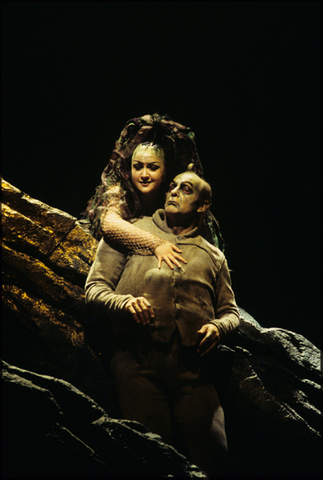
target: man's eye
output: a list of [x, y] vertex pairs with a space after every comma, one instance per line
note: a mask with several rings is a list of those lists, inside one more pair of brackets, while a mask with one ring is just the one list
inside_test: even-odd
[[185, 193], [192, 193], [192, 191], [191, 187], [185, 186], [183, 186], [182, 189]]
[[170, 184], [168, 190], [169, 192], [173, 190], [174, 189], [176, 185], [174, 184]]

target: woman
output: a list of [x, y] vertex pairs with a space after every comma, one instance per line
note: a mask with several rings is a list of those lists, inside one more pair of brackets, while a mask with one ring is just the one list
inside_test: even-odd
[[[158, 208], [163, 208], [164, 196], [169, 184], [176, 175], [186, 170], [189, 164], [193, 163], [197, 174], [203, 178], [203, 171], [194, 140], [194, 134], [189, 128], [175, 122], [168, 116], [161, 116], [156, 113], [132, 119], [127, 122], [113, 150], [109, 163], [103, 172], [101, 178], [101, 184], [97, 187], [95, 195], [89, 200], [86, 213], [91, 223], [91, 232], [95, 238], [100, 239], [102, 235], [121, 244], [137, 254], [146, 255], [155, 254], [158, 260], [158, 269], [164, 259], [170, 268], [180, 267], [179, 261], [186, 263], [180, 255], [181, 251], [174, 245], [136, 227], [130, 223], [132, 219], [145, 215], [151, 215]], [[216, 219], [209, 213], [206, 219], [202, 233], [209, 242], [223, 250], [223, 242]]]

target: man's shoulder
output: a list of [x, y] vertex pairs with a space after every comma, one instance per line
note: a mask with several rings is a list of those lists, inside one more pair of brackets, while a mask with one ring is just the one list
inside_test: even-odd
[[144, 216], [142, 217], [136, 218], [131, 221], [131, 223], [140, 228], [152, 228], [150, 227], [154, 224], [153, 223], [152, 217], [148, 216]]
[[148, 216], [144, 216], [137, 219], [134, 219], [131, 223], [136, 227], [142, 230], [146, 231], [150, 233], [159, 234], [160, 230], [156, 225], [153, 220], [152, 217]]
[[204, 238], [205, 237], [200, 236], [202, 244], [211, 254], [222, 259], [225, 257], [223, 252], [217, 247], [213, 245]]
[[225, 255], [224, 254], [220, 249], [208, 242], [205, 238], [200, 235], [199, 235], [194, 238], [194, 242], [197, 247], [203, 249], [210, 257], [212, 261], [217, 267], [218, 268], [221, 266], [225, 259]]
[[143, 230], [145, 230], [156, 235], [169, 240], [170, 237], [173, 237], [173, 235], [167, 226], [165, 219], [164, 209], [158, 209], [153, 215], [152, 217], [148, 216], [141, 217], [132, 222], [135, 226]]

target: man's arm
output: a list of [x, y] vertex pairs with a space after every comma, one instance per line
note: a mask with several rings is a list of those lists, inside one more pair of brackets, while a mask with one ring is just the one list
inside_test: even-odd
[[97, 313], [104, 316], [117, 313], [122, 311], [129, 300], [135, 298], [131, 295], [116, 295], [115, 290], [124, 268], [127, 258], [125, 254], [113, 248], [102, 239], [98, 246], [94, 263], [92, 265], [85, 284], [85, 301], [87, 305]]
[[91, 268], [85, 284], [85, 301], [88, 306], [99, 314], [106, 316], [113, 314], [117, 314], [123, 311], [128, 311], [132, 316], [136, 323], [145, 325], [150, 323], [150, 319], [154, 317], [154, 313], [153, 309], [147, 300], [143, 297], [134, 297], [130, 294], [125, 295], [115, 294], [115, 290], [124, 269], [125, 264], [127, 260], [127, 256], [120, 251], [113, 248], [102, 239], [98, 246], [95, 260]]
[[237, 328], [240, 322], [240, 315], [237, 307], [233, 290], [232, 290], [230, 273], [228, 267], [226, 259], [224, 258], [215, 282], [215, 293], [216, 297], [215, 314], [216, 318], [212, 322], [219, 330], [220, 334], [220, 338], [222, 338]]
[[215, 288], [216, 301], [215, 310], [216, 319], [206, 324], [198, 331], [200, 342], [198, 346], [198, 353], [203, 356], [213, 349], [220, 341], [223, 337], [238, 327], [240, 322], [240, 315], [235, 300], [234, 294], [231, 285], [231, 279], [226, 259], [224, 258], [216, 279]]

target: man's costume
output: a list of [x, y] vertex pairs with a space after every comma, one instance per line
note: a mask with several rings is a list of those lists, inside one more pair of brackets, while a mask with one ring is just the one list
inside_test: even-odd
[[[209, 456], [226, 450], [226, 442], [223, 411], [215, 388], [203, 369], [202, 362], [196, 350], [198, 338], [197, 332], [205, 323], [214, 323], [219, 329], [221, 338], [239, 326], [239, 315], [231, 285], [230, 275], [224, 254], [198, 234], [197, 227], [184, 235], [175, 236], [167, 226], [164, 210], [160, 209], [151, 217], [144, 217], [136, 222], [136, 226], [174, 244], [180, 248], [187, 263], [180, 268], [171, 269], [164, 263], [159, 271], [155, 256], [128, 255], [126, 251], [117, 245], [111, 246], [102, 238], [99, 244], [95, 261], [92, 266], [86, 284], [86, 303], [98, 313], [110, 318], [115, 337], [115, 343], [111, 366], [122, 413], [126, 419], [139, 421], [154, 433], [160, 434], [167, 442], [172, 443], [174, 431], [178, 431], [185, 440], [190, 460], [206, 467], [212, 460]], [[152, 323], [146, 326], [138, 325], [124, 307], [130, 298], [144, 296], [152, 305], [155, 315]]]

